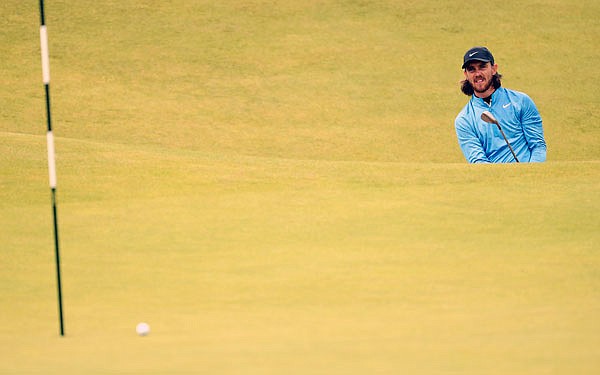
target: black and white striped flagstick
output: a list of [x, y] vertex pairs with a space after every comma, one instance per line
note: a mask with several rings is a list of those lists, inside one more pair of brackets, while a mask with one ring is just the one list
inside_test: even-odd
[[46, 99], [47, 127], [47, 145], [48, 155], [49, 181], [52, 197], [52, 204], [54, 231], [55, 254], [57, 281], [60, 330], [60, 335], [64, 337], [64, 327], [63, 312], [60, 257], [59, 248], [57, 215], [56, 192], [56, 173], [55, 160], [54, 139], [52, 131], [51, 118], [49, 85], [50, 79], [49, 61], [48, 40], [47, 31], [45, 23], [44, 6], [44, 1], [40, 0], [40, 18], [41, 22], [40, 29], [41, 53], [43, 80], [45, 89]]

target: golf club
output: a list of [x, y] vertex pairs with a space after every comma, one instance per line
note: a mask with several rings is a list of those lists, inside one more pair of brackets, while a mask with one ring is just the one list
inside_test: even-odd
[[497, 125], [497, 126], [510, 150], [517, 163], [519, 163], [519, 161], [513, 149], [508, 140], [499, 123], [493, 115], [488, 111], [484, 111], [481, 115], [481, 119], [487, 123], [493, 124]]

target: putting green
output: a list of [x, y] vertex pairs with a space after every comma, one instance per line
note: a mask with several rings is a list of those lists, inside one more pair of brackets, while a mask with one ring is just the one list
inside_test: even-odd
[[[367, 373], [556, 374], [596, 374], [600, 368], [600, 234], [600, 161], [598, 115], [597, 66], [589, 64], [598, 32], [599, 5], [562, 0], [540, 7], [537, 2], [507, 1], [495, 8], [495, 35], [480, 36], [480, 9], [430, 1], [408, 2], [327, 1], [289, 2], [148, 2], [143, 4], [47, 2], [58, 182], [58, 208], [65, 308], [66, 337], [59, 338], [50, 200], [47, 172], [44, 101], [39, 60], [37, 7], [12, 0], [3, 2], [0, 44], [6, 63], [0, 129], [0, 372], [14, 374], [134, 373], [139, 374], [363, 374]], [[467, 165], [456, 143], [452, 120], [467, 99], [458, 90], [461, 54], [473, 44], [486, 44], [495, 53], [508, 86], [532, 95], [544, 118], [549, 154], [547, 163], [532, 165]], [[137, 337], [134, 327], [143, 320], [152, 326], [148, 337]]]

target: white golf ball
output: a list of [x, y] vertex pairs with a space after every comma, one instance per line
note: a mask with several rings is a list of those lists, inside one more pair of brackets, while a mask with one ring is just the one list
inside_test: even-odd
[[147, 323], [143, 322], [140, 322], [136, 327], [136, 331], [139, 336], [145, 336], [149, 334], [150, 332], [150, 327]]

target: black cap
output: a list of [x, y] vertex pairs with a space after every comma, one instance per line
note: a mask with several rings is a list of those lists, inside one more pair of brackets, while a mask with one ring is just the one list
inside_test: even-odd
[[485, 47], [478, 46], [480, 47], [474, 47], [470, 49], [465, 53], [464, 58], [464, 62], [461, 69], [464, 69], [469, 62], [474, 61], [478, 61], [489, 62], [494, 66], [494, 58], [490, 51]]

